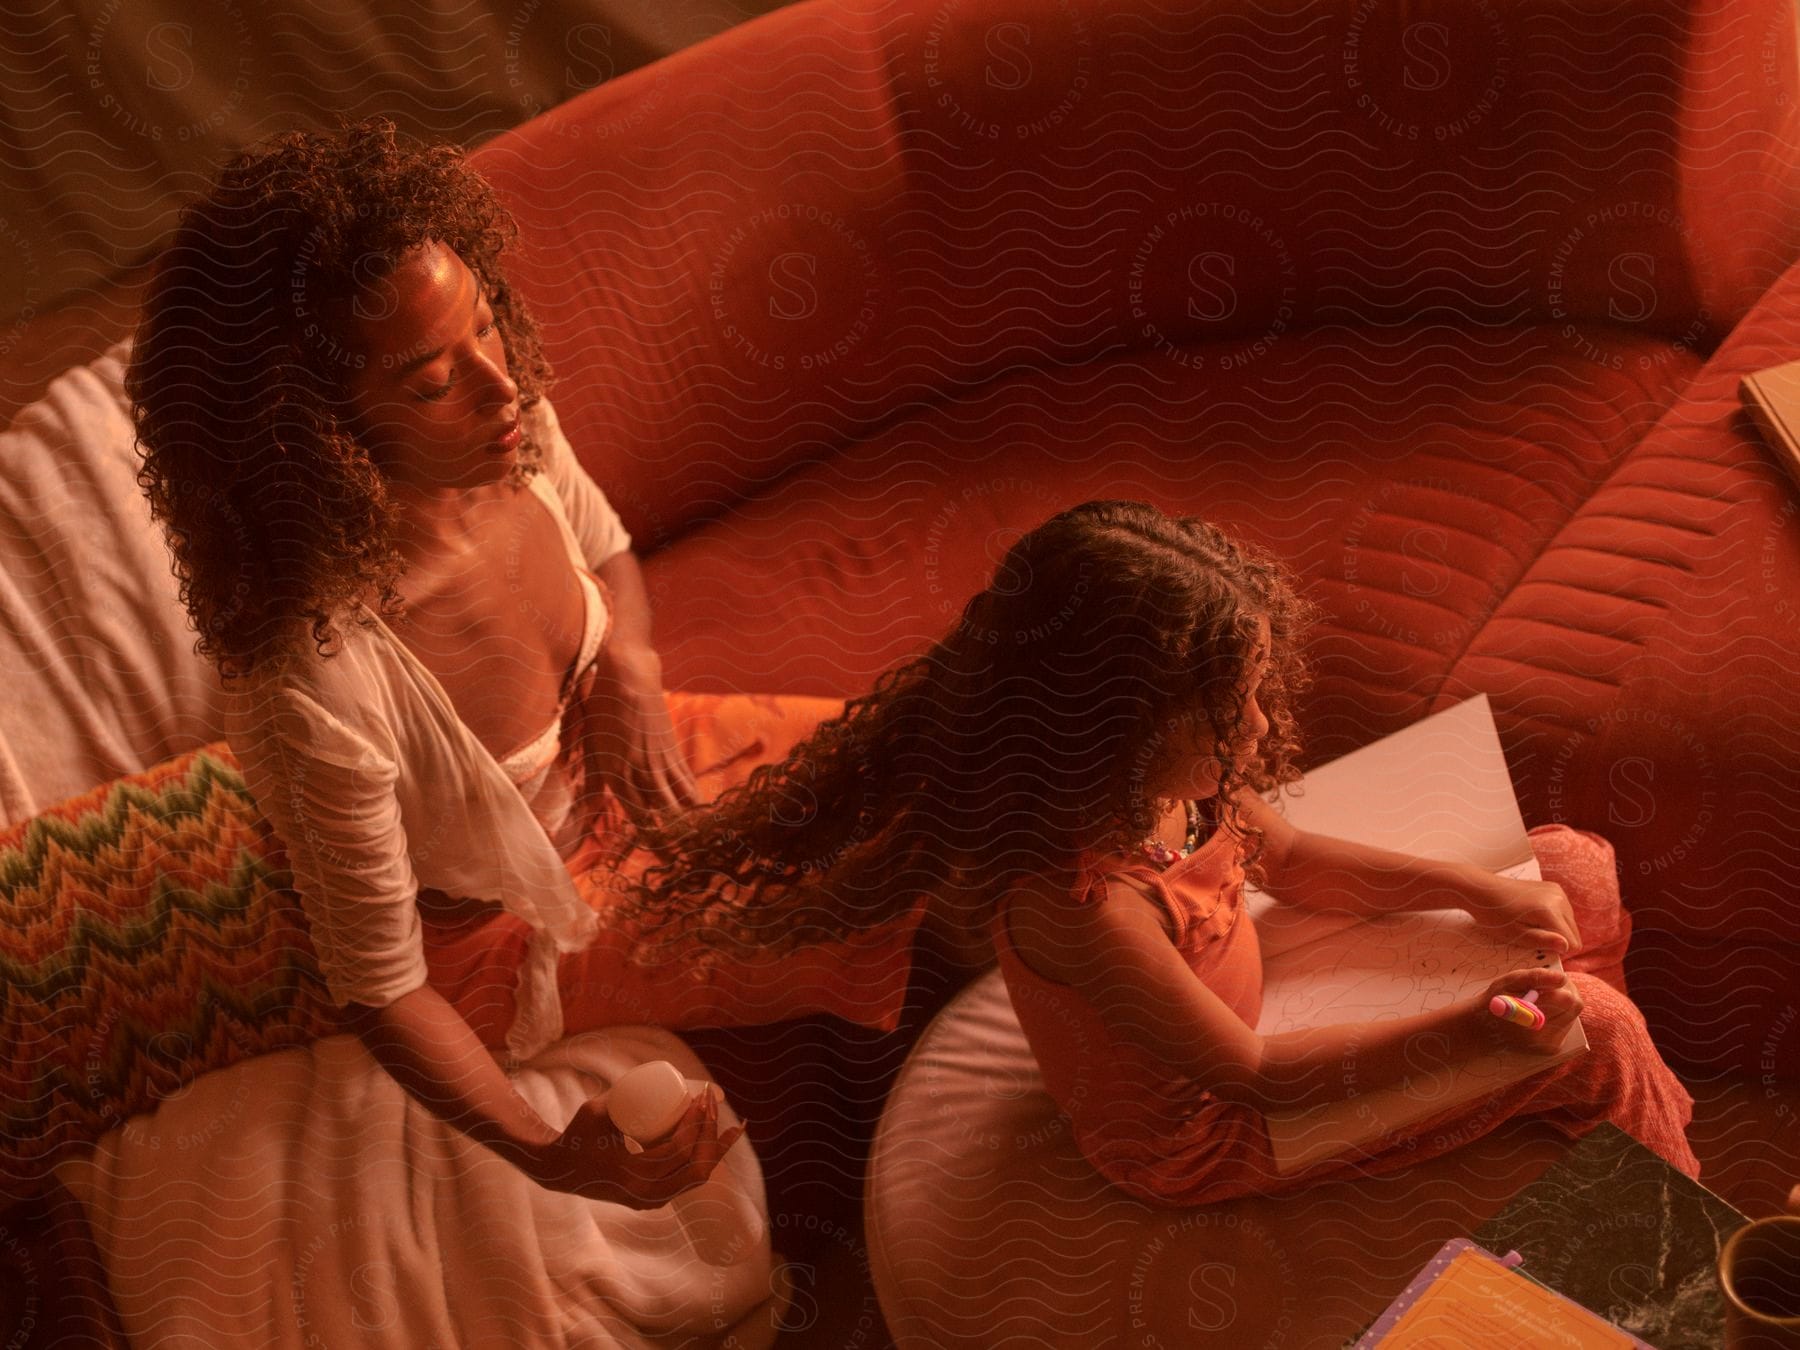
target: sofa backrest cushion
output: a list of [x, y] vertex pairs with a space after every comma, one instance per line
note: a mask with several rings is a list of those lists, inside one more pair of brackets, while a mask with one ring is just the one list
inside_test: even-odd
[[491, 142], [474, 156], [525, 227], [517, 278], [546, 325], [570, 436], [642, 540], [652, 545], [911, 405], [938, 400], [1024, 364], [1079, 363], [1103, 352], [1183, 353], [1220, 338], [1277, 342], [1296, 328], [1441, 318], [1455, 324], [1610, 322], [1655, 334], [1690, 353], [1709, 351], [1795, 252], [1795, 80], [1790, 0], [1636, 0], [1610, 5], [1452, 0], [1397, 10], [1365, 0], [1227, 0], [1189, 7], [1093, 0], [821, 0], [779, 11], [591, 92]]
[[900, 283], [893, 270], [902, 255], [889, 233], [905, 203], [904, 162], [888, 97], [885, 50], [864, 17], [798, 5], [755, 24], [762, 36], [744, 46], [724, 35], [600, 87], [483, 146], [472, 161], [500, 190], [521, 225], [521, 240], [508, 265], [544, 330], [546, 352], [559, 377], [555, 398], [571, 443], [624, 518], [640, 551], [651, 551], [689, 522], [719, 513], [796, 462], [823, 455], [892, 402], [889, 342]]

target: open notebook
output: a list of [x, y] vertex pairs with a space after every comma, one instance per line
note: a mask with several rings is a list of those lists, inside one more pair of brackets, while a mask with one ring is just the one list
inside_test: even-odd
[[[1485, 695], [1480, 695], [1307, 774], [1301, 796], [1281, 796], [1278, 807], [1300, 828], [1423, 856], [1469, 862], [1512, 877], [1539, 876]], [[1257, 1032], [1266, 1035], [1311, 1026], [1397, 1017], [1430, 1010], [1478, 994], [1497, 976], [1528, 964], [1560, 969], [1558, 957], [1542, 951], [1495, 944], [1462, 911], [1432, 911], [1365, 919], [1290, 909], [1254, 891], [1247, 900], [1264, 949], [1264, 997]], [[1577, 1022], [1554, 1055], [1502, 1050], [1450, 1068], [1425, 1065], [1404, 1084], [1304, 1110], [1267, 1115], [1278, 1170], [1289, 1173], [1527, 1077], [1586, 1051], [1588, 1042]]]

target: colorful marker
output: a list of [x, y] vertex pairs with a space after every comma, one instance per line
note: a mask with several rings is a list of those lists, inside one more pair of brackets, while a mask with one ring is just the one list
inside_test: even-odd
[[1521, 999], [1502, 994], [1494, 996], [1490, 1001], [1490, 1011], [1493, 1015], [1513, 1024], [1527, 1027], [1534, 1031], [1542, 1028], [1547, 1023], [1547, 1017], [1536, 1005], [1538, 990], [1532, 989]]

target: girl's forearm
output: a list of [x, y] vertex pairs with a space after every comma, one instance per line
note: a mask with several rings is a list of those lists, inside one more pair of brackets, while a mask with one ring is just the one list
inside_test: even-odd
[[548, 1150], [561, 1136], [517, 1092], [513, 1084], [461, 1015], [434, 989], [424, 986], [379, 1009], [352, 1004], [351, 1024], [374, 1058], [424, 1107], [538, 1180]]
[[1263, 1111], [1305, 1108], [1342, 1100], [1398, 1084], [1409, 1078], [1470, 1058], [1490, 1046], [1491, 1038], [1472, 1001], [1463, 1001], [1429, 1012], [1392, 1020], [1331, 1025], [1263, 1037], [1256, 1072], [1235, 1090], [1219, 1090], [1220, 1097], [1241, 1101]]
[[1270, 893], [1281, 902], [1364, 917], [1404, 911], [1467, 907], [1470, 900], [1485, 893], [1497, 879], [1491, 874], [1471, 864], [1424, 859], [1368, 845], [1304, 832], [1297, 834], [1285, 854], [1279, 875], [1270, 878]]

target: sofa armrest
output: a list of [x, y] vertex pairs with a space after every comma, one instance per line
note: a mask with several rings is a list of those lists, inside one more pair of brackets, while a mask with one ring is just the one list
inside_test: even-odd
[[1617, 851], [1623, 896], [1637, 926], [1627, 975], [1660, 1045], [1673, 1062], [1697, 1072], [1729, 1070], [1800, 1080], [1800, 1026], [1793, 1007], [1800, 966], [1800, 851], [1792, 804], [1800, 795], [1800, 725], [1791, 691], [1800, 656], [1800, 496], [1738, 402], [1742, 374], [1790, 359], [1800, 348], [1800, 263], [1771, 288], [1657, 423], [1558, 531], [1457, 660], [1433, 704], [1438, 709], [1488, 691], [1527, 821], [1559, 821], [1604, 833]]

